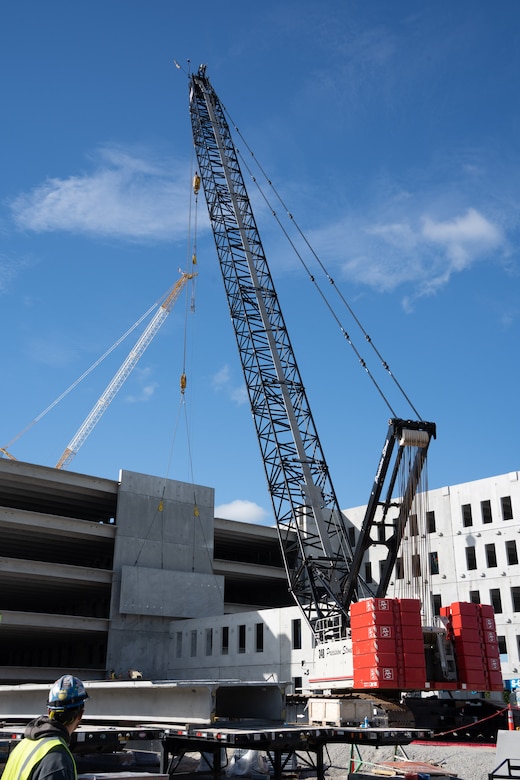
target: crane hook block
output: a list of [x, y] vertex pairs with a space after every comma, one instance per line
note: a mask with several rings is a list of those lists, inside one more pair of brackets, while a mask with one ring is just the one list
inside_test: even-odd
[[180, 385], [181, 391], [183, 394], [186, 388], [187, 382], [186, 374], [184, 373], [183, 373], [180, 378]]
[[193, 178], [193, 190], [195, 195], [198, 195], [200, 188], [201, 183], [201, 179], [198, 173], [199, 172], [196, 172]]

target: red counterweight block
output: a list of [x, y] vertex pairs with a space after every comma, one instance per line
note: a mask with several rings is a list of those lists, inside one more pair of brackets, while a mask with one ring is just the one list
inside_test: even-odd
[[398, 599], [401, 631], [403, 639], [402, 644], [403, 673], [404, 681], [403, 688], [415, 690], [425, 689], [426, 679], [426, 666], [421, 619], [421, 602], [417, 599]]
[[372, 598], [353, 603], [350, 611], [353, 654], [354, 688], [424, 688], [426, 676], [420, 613], [420, 601], [412, 599]]
[[499, 650], [494, 611], [493, 606], [480, 604], [479, 607], [484, 643], [484, 648], [486, 660], [487, 675], [489, 680], [489, 690], [494, 691], [504, 691], [504, 685], [501, 670], [500, 655]]
[[[395, 653], [401, 638], [399, 628], [396, 624], [395, 600], [391, 599], [370, 598], [353, 603], [350, 608], [351, 630], [353, 661], [354, 687], [359, 689], [388, 687], [393, 688], [398, 688], [398, 679]], [[390, 642], [390, 657], [385, 651]]]
[[459, 682], [479, 690], [503, 690], [503, 683], [501, 675], [497, 635], [493, 608], [489, 605], [484, 605], [465, 602], [454, 602], [448, 607], [441, 608], [441, 615], [448, 618], [448, 631], [454, 641]]

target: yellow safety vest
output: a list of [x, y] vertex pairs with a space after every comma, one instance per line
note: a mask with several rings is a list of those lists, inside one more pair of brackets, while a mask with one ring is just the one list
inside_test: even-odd
[[75, 778], [77, 778], [77, 773], [75, 761], [73, 755], [64, 741], [57, 737], [45, 737], [35, 740], [24, 738], [18, 743], [10, 754], [2, 775], [0, 780], [29, 780], [31, 774], [34, 769], [41, 761], [53, 748], [60, 747], [64, 748], [71, 756]]

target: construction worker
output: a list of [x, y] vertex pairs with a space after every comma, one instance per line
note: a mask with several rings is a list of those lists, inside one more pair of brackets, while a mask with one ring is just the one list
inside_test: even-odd
[[25, 729], [24, 738], [18, 743], [10, 754], [2, 775], [1, 780], [77, 780], [77, 772], [75, 760], [69, 748], [71, 735], [79, 725], [83, 715], [84, 703], [88, 696], [82, 681], [72, 675], [68, 674], [59, 678], [50, 689], [47, 706], [48, 715], [41, 715], [30, 722]]

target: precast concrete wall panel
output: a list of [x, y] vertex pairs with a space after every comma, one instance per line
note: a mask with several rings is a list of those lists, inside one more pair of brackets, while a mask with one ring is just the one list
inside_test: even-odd
[[204, 617], [223, 613], [224, 578], [205, 574], [169, 571], [140, 567], [126, 567], [122, 568], [120, 613], [151, 615], [157, 615], [171, 618]]

